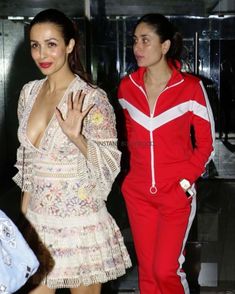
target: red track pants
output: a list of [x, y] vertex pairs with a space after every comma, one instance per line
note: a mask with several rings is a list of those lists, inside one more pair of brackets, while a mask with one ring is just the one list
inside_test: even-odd
[[122, 189], [126, 204], [132, 233], [138, 261], [139, 287], [141, 294], [189, 294], [189, 289], [185, 274], [182, 269], [182, 264], [185, 260], [183, 253], [185, 245], [191, 225], [195, 215], [196, 207], [196, 196], [188, 198], [182, 189], [176, 181], [166, 184], [162, 183], [158, 185], [158, 192], [154, 195], [149, 193], [147, 184], [128, 180], [124, 182]]

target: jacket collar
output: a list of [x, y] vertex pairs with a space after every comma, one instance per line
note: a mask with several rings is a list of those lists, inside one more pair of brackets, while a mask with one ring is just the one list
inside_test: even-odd
[[[170, 60], [168, 63], [170, 67], [172, 70], [172, 74], [170, 79], [168, 82], [167, 86], [171, 86], [178, 83], [184, 79], [183, 76], [183, 75], [180, 70], [181, 68], [180, 63], [177, 61], [176, 61], [174, 66]], [[130, 74], [132, 81], [133, 79], [135, 83], [143, 88], [145, 87], [144, 84], [144, 75], [146, 71], [146, 67], [139, 67], [136, 71], [131, 74]]]

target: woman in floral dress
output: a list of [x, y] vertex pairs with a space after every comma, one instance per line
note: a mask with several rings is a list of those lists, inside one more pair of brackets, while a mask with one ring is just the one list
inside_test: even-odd
[[88, 82], [84, 76], [78, 56], [78, 45], [73, 23], [60, 11], [53, 9], [41, 11], [30, 23], [30, 34], [31, 54], [33, 59], [45, 78], [27, 83], [21, 91], [18, 107], [19, 127], [18, 134], [20, 145], [18, 149], [16, 166], [18, 171], [14, 179], [24, 192], [22, 209], [37, 231], [41, 239], [50, 251], [56, 265], [40, 286], [29, 293], [36, 294], [55, 293], [56, 288], [70, 288], [70, 292], [74, 294], [99, 294], [101, 290], [101, 284], [125, 274], [127, 268], [131, 266], [131, 262], [118, 227], [106, 208], [105, 202], [120, 168], [120, 153], [117, 147], [116, 129], [114, 112], [104, 91]]

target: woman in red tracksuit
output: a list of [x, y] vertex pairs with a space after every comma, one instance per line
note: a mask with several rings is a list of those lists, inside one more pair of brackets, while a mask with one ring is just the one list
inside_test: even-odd
[[[190, 228], [195, 215], [196, 207], [196, 197], [195, 182], [204, 171], [206, 163], [210, 160], [214, 150], [214, 126], [213, 117], [206, 93], [201, 81], [197, 77], [181, 72], [178, 60], [181, 52], [182, 39], [180, 35], [166, 17], [160, 14], [149, 14], [144, 16], [138, 21], [134, 33], [134, 43], [133, 48], [138, 67], [137, 71], [123, 78], [120, 84], [118, 94], [120, 103], [124, 111], [127, 133], [128, 147], [130, 154], [130, 169], [122, 185], [122, 190], [126, 204], [138, 260], [139, 284], [141, 294], [176, 294], [189, 293], [189, 288], [182, 267], [184, 260], [183, 252]], [[192, 144], [192, 128], [194, 135], [194, 144]]]

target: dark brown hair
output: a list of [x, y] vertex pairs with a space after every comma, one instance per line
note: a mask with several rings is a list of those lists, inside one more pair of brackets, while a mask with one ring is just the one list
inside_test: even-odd
[[78, 31], [76, 25], [62, 12], [56, 9], [47, 9], [40, 12], [35, 16], [31, 22], [29, 28], [29, 32], [35, 24], [46, 23], [51, 23], [56, 25], [60, 28], [66, 46], [68, 45], [70, 40], [73, 39], [75, 40], [75, 45], [72, 52], [69, 54], [68, 58], [69, 66], [72, 72], [78, 75], [84, 80], [90, 83], [90, 79], [84, 69], [80, 60], [79, 54], [78, 37]]
[[166, 55], [167, 59], [171, 59], [174, 64], [176, 60], [180, 61], [183, 46], [182, 37], [180, 33], [179, 33], [177, 29], [164, 15], [156, 13], [151, 13], [153, 14], [147, 14], [141, 17], [138, 21], [135, 27], [135, 28], [141, 23], [145, 23], [153, 28], [156, 34], [159, 36], [162, 43], [167, 40], [171, 40], [171, 44], [169, 50]]

